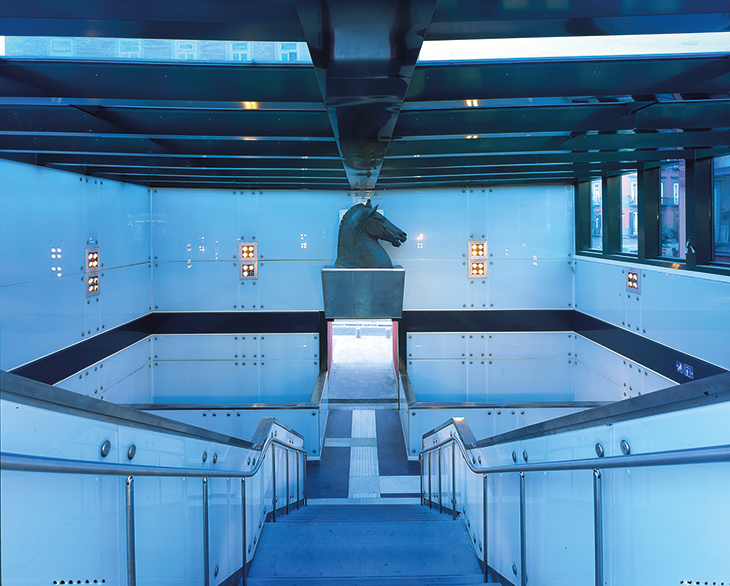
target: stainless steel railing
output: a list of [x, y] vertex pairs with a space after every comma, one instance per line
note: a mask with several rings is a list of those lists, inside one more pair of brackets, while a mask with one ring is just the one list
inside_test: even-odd
[[242, 567], [243, 585], [246, 585], [246, 568], [248, 555], [246, 529], [246, 479], [254, 477], [260, 470], [270, 448], [271, 450], [273, 488], [272, 505], [272, 521], [276, 522], [277, 498], [276, 450], [284, 449], [286, 456], [286, 515], [290, 510], [290, 485], [289, 452], [296, 452], [296, 506], [298, 510], [301, 501], [307, 505], [306, 472], [307, 454], [305, 450], [295, 447], [276, 438], [270, 433], [262, 447], [258, 460], [254, 459], [252, 468], [247, 471], [217, 471], [186, 468], [178, 468], [108, 464], [6, 453], [0, 453], [0, 468], [4, 470], [53, 473], [126, 476], [126, 531], [128, 586], [136, 586], [136, 579], [134, 481], [135, 476], [168, 477], [197, 477], [203, 479], [203, 503], [204, 585], [209, 586], [210, 576], [209, 528], [208, 521], [208, 477], [241, 478], [242, 520]]
[[438, 500], [439, 512], [443, 512], [442, 463], [441, 450], [448, 445], [452, 446], [451, 476], [452, 480], [451, 507], [455, 520], [458, 514], [456, 499], [456, 447], [460, 451], [466, 465], [471, 472], [482, 476], [483, 544], [484, 582], [488, 581], [487, 537], [488, 533], [488, 500], [487, 479], [490, 474], [518, 473], [520, 477], [520, 542], [521, 586], [527, 586], [526, 564], [525, 493], [525, 472], [593, 470], [593, 485], [595, 580], [596, 586], [603, 586], [603, 564], [602, 479], [601, 470], [606, 469], [730, 462], [730, 445], [669, 451], [663, 452], [566, 461], [535, 463], [516, 463], [511, 466], [478, 467], [468, 454], [467, 449], [457, 433], [421, 451], [419, 455], [421, 470], [421, 504], [425, 506], [424, 473], [428, 467], [428, 507], [434, 507], [431, 483], [433, 454], [438, 454]]

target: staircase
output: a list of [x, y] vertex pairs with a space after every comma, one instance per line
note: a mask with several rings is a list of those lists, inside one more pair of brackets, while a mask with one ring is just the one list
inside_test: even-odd
[[463, 522], [418, 505], [312, 505], [277, 518], [277, 522], [266, 524], [247, 579], [248, 586], [305, 585], [315, 584], [353, 586], [407, 585], [411, 584], [468, 585], [484, 584], [483, 577]]

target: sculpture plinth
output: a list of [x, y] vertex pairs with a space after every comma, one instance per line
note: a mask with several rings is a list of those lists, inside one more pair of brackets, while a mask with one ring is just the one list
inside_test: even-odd
[[398, 267], [384, 269], [374, 268], [346, 268], [324, 267], [322, 273], [325, 313], [326, 319], [355, 318], [378, 319], [400, 319], [402, 315], [405, 269]]

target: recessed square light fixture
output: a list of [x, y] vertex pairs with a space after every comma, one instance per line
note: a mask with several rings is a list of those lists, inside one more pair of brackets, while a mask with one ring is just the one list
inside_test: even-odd
[[100, 250], [97, 245], [92, 247], [86, 247], [84, 255], [85, 263], [85, 290], [87, 298], [100, 295], [100, 271], [101, 267], [100, 256]]
[[626, 284], [626, 288], [627, 292], [632, 292], [638, 295], [641, 293], [640, 278], [640, 274], [639, 270], [633, 269], [629, 269], [626, 271], [627, 277]]
[[258, 256], [258, 249], [257, 242], [245, 242], [239, 241], [239, 280], [257, 280], [258, 276], [258, 264], [257, 260]]
[[468, 275], [469, 278], [487, 278], [487, 264], [486, 260], [487, 254], [487, 240], [481, 240], [479, 241], [468, 241], [468, 264], [469, 268]]

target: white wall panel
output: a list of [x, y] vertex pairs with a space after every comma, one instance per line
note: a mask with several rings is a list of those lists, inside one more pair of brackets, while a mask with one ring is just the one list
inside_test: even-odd
[[153, 271], [153, 288], [154, 310], [165, 311], [235, 311], [239, 306], [238, 289], [239, 285], [237, 263], [233, 261], [227, 262], [165, 262], [155, 263]]
[[571, 186], [541, 186], [526, 188], [527, 187], [494, 187], [488, 195], [489, 234], [488, 232], [490, 258], [497, 260], [506, 258], [528, 260], [532, 260], [535, 256], [539, 259], [568, 259], [573, 251], [573, 191]]
[[402, 259], [395, 263], [403, 266], [406, 272], [403, 308], [407, 310], [451, 309], [462, 309], [467, 307], [467, 287], [468, 283], [466, 262], [460, 259], [456, 260], [449, 259], [441, 260], [414, 260]]
[[465, 334], [455, 333], [413, 333], [408, 335], [407, 346], [408, 357], [415, 359], [427, 358], [428, 359], [443, 359], [447, 358], [456, 359], [461, 359], [465, 357], [467, 352], [467, 339]]
[[314, 334], [268, 334], [261, 336], [259, 345], [261, 357], [269, 360], [307, 360], [312, 361], [318, 357], [319, 347], [318, 335]]
[[152, 271], [149, 264], [138, 264], [119, 268], [105, 269], [103, 275], [100, 279], [100, 296], [95, 298], [99, 300], [99, 319], [103, 332], [133, 320], [150, 312], [152, 307], [151, 293], [152, 285]]
[[495, 359], [502, 358], [521, 358], [525, 357], [536, 358], [561, 358], [570, 359], [573, 351], [573, 335], [566, 332], [531, 332], [527, 333], [488, 333], [488, 356]]
[[539, 258], [535, 260], [495, 260], [489, 266], [489, 304], [495, 309], [571, 309], [573, 305], [573, 270], [569, 260], [556, 260]]
[[695, 273], [691, 274], [678, 270], [649, 267], [641, 267], [641, 295], [631, 294], [625, 291], [625, 270], [634, 266], [631, 262], [625, 263], [580, 259], [576, 272], [576, 305], [578, 310], [605, 321], [724, 368], [730, 368], [730, 307], [730, 277]]
[[241, 379], [253, 381], [249, 388], [247, 384], [243, 389], [250, 388], [256, 393], [254, 401], [258, 401], [258, 367], [252, 364], [244, 366], [239, 362], [237, 366], [233, 361], [199, 361], [158, 361], [153, 364], [153, 403], [202, 403], [219, 404], [249, 402], [241, 395]]
[[572, 361], [565, 359], [502, 359], [490, 361], [487, 372], [488, 380], [488, 400], [492, 402], [513, 401], [573, 401], [572, 374]]
[[239, 238], [239, 221], [238, 196], [227, 190], [178, 190], [158, 189], [151, 192], [152, 228], [152, 247], [155, 261], [202, 261], [233, 260], [238, 258], [237, 238]]
[[304, 261], [296, 262], [272, 261], [260, 262], [259, 267], [258, 292], [259, 300], [258, 308], [270, 311], [324, 311], [321, 271], [324, 266], [332, 263], [321, 261]]
[[238, 336], [231, 334], [195, 334], [173, 335], [162, 335], [158, 334], [153, 341], [154, 358], [159, 361], [172, 360], [233, 360], [239, 358], [241, 341]]
[[466, 401], [466, 366], [463, 360], [424, 360], [414, 361], [408, 368], [409, 376], [418, 402], [441, 401]]
[[[149, 216], [149, 197], [147, 189], [38, 167], [2, 161], [0, 167], [3, 182], [0, 186], [0, 248], [3, 252], [0, 267], [0, 368], [10, 369], [132, 320], [148, 312], [150, 307], [149, 270], [143, 263], [148, 263], [150, 252]], [[90, 238], [98, 241], [104, 274], [101, 284], [101, 296], [87, 304], [83, 276], [84, 250]]]
[[47, 280], [4, 286], [0, 290], [0, 312], [2, 327], [0, 334], [0, 368], [7, 370], [86, 339], [86, 302], [82, 277], [76, 276], [69, 276], [51, 280]]
[[260, 392], [258, 402], [310, 402], [319, 370], [318, 362], [310, 360], [285, 360], [273, 361], [265, 360], [260, 363]]
[[265, 260], [323, 260], [325, 265], [333, 265], [336, 257], [339, 226], [339, 210], [349, 208], [354, 203], [351, 198], [342, 194], [283, 191], [264, 191], [258, 198], [258, 228], [259, 256]]

